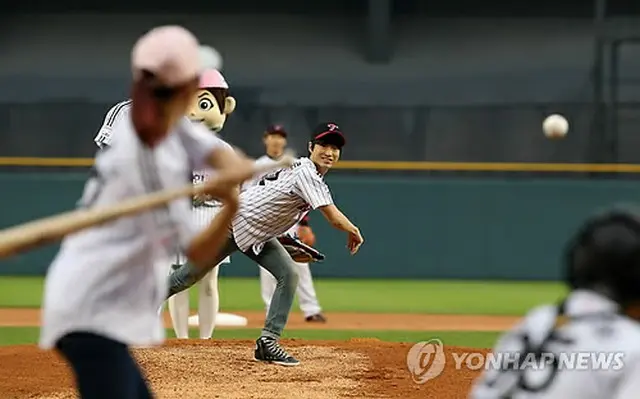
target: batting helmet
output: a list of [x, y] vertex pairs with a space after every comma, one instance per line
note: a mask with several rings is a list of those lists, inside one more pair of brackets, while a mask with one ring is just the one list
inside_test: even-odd
[[585, 222], [568, 244], [565, 255], [566, 275], [567, 282], [572, 289], [590, 289], [607, 296], [623, 306], [640, 299], [640, 215], [629, 209], [617, 208], [590, 218]]

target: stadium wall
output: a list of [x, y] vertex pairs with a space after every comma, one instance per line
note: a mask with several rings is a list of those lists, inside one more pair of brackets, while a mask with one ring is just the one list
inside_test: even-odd
[[[467, 279], [497, 279], [552, 280], [561, 277], [559, 269], [561, 251], [569, 235], [583, 218], [599, 208], [622, 201], [632, 201], [640, 196], [640, 189], [634, 181], [619, 181], [537, 178], [471, 178], [357, 176], [337, 174], [327, 178], [338, 204], [361, 229], [366, 241], [360, 252], [352, 258], [346, 251], [346, 235], [333, 231], [318, 213], [312, 213], [311, 219], [318, 238], [318, 247], [328, 255], [325, 264], [314, 265], [314, 274], [321, 277]], [[0, 173], [0, 185], [8, 188], [0, 199], [2, 214], [0, 225], [4, 227], [71, 209], [81, 192], [85, 174], [81, 173]], [[0, 262], [0, 274], [42, 275], [58, 248], [51, 246]], [[223, 268], [222, 275], [257, 276], [257, 267], [236, 254], [231, 265]]]

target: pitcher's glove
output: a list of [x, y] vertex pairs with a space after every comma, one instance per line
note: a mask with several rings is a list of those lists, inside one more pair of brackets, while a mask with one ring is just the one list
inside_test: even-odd
[[309, 263], [320, 262], [325, 259], [325, 255], [311, 246], [305, 244], [298, 239], [288, 235], [285, 235], [278, 237], [278, 241], [282, 244], [294, 261], [300, 263]]

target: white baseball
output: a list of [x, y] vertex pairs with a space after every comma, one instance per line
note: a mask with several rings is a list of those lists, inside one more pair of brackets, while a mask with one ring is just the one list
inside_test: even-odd
[[547, 138], [563, 138], [568, 132], [569, 128], [569, 124], [566, 118], [559, 114], [552, 114], [545, 119], [543, 123], [543, 132]]
[[205, 69], [213, 68], [221, 71], [223, 66], [223, 59], [220, 53], [214, 48], [210, 46], [204, 45], [200, 45], [200, 55], [202, 67]]

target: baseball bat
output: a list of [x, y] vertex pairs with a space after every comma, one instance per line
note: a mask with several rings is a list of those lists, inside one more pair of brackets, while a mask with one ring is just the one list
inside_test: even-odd
[[[119, 203], [115, 205], [75, 210], [29, 222], [6, 229], [0, 230], [0, 258], [4, 258], [55, 242], [70, 234], [126, 216], [132, 215], [156, 208], [182, 197], [197, 195], [206, 192], [211, 185], [195, 185], [191, 184], [180, 188], [170, 189], [139, 196]], [[275, 169], [291, 166], [294, 158], [288, 155], [277, 162], [272, 164], [255, 166], [253, 171], [245, 177], [241, 175], [235, 176], [240, 181], [249, 179], [253, 176], [265, 173]], [[213, 177], [211, 184], [215, 185], [217, 178]], [[224, 177], [221, 173], [220, 178]]]

